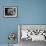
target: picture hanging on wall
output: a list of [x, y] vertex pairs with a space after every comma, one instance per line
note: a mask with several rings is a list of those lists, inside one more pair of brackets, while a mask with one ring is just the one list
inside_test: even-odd
[[31, 24], [33, 25], [29, 24], [21, 24], [19, 25], [18, 26], [18, 37], [19, 41], [18, 39], [19, 43], [21, 40], [26, 40], [39, 41], [46, 41], [46, 25], [38, 25], [40, 24], [36, 25], [38, 24], [35, 25]]
[[5, 6], [4, 9], [4, 17], [16, 17], [17, 15], [17, 7], [9, 6]]

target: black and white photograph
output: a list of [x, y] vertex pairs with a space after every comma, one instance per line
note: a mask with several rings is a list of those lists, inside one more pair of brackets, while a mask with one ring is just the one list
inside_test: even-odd
[[18, 41], [21, 43], [18, 45], [23, 46], [31, 46], [33, 43], [33, 46], [34, 46], [35, 43], [36, 45], [38, 45], [36, 44], [41, 45], [41, 41], [43, 45], [43, 41], [44, 42], [46, 43], [46, 25], [41, 25], [37, 24], [39, 25], [35, 24], [37, 25], [31, 24], [19, 24], [18, 27]]
[[12, 5], [12, 7], [8, 6], [6, 7], [4, 7], [4, 17], [16, 17], [17, 15], [17, 7], [13, 7]]
[[24, 24], [26, 25], [19, 25], [20, 31], [19, 29], [20, 33], [20, 40], [25, 40], [38, 41], [46, 41], [46, 25], [28, 25]]

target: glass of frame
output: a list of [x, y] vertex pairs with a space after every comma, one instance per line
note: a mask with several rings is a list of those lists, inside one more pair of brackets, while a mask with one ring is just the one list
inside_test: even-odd
[[16, 17], [17, 15], [17, 7], [13, 6], [5, 6], [4, 9], [4, 17]]

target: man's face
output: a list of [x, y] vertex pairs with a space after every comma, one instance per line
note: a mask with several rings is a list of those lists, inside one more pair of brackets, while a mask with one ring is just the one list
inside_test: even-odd
[[9, 8], [7, 12], [9, 15], [15, 15], [15, 11], [14, 10], [16, 9], [12, 8]]

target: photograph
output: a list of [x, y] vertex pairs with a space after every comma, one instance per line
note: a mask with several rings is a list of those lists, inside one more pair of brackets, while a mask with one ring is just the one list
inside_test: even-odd
[[8, 6], [6, 7], [4, 7], [4, 17], [16, 17], [17, 15], [17, 8], [12, 6], [13, 7]]
[[[27, 24], [29, 25], [25, 24], [26, 25], [22, 24], [23, 25], [20, 24], [18, 28], [18, 29], [20, 32], [20, 42], [21, 40], [25, 40], [28, 41], [26, 40], [37, 41], [46, 41], [46, 25], [33, 25]], [[20, 29], [19, 30], [19, 28], [20, 28]], [[19, 32], [18, 31], [18, 33], [19, 33]]]

